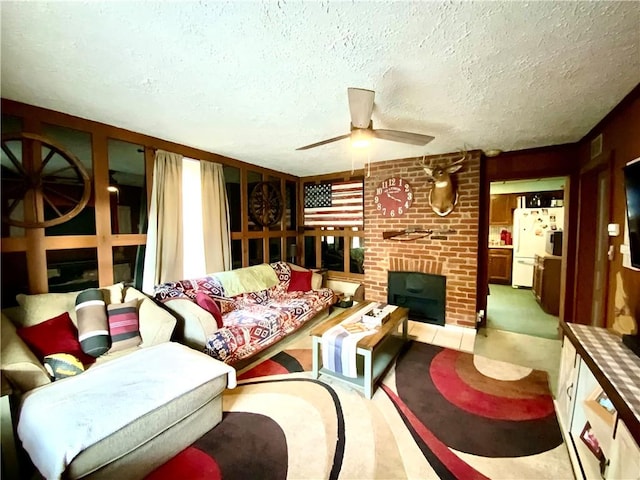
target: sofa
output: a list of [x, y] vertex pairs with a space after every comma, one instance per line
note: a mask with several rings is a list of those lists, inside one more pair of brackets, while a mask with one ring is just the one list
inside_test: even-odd
[[[1, 321], [1, 342], [0, 363], [2, 374], [9, 382], [14, 393], [21, 395], [37, 387], [51, 383], [52, 378], [41, 361], [18, 334], [18, 329], [37, 325], [67, 312], [73, 323], [77, 327], [77, 317], [75, 305], [79, 292], [28, 295], [24, 294], [17, 295], [18, 306], [3, 309]], [[104, 354], [95, 359], [92, 363], [82, 365], [87, 369], [135, 351], [140, 348], [144, 348], [170, 341], [176, 324], [176, 319], [167, 311], [155, 304], [153, 300], [138, 290], [120, 283], [100, 289], [107, 304], [120, 304], [137, 300], [139, 331], [141, 339], [140, 345]]]
[[[118, 325], [126, 323], [124, 317], [116, 317], [117, 323], [109, 323], [110, 350], [72, 373], [74, 363], [53, 374], [43, 366], [43, 360], [24, 341], [23, 327], [43, 326], [53, 319], [65, 318], [77, 325], [84, 322], [86, 317], [80, 306], [80, 292], [17, 296], [19, 306], [2, 310], [2, 374], [10, 383], [16, 406], [17, 434], [32, 463], [44, 478], [120, 478], [141, 479], [181, 451], [219, 423], [222, 418], [222, 394], [226, 388], [235, 388], [236, 375], [233, 368], [189, 347], [170, 341], [177, 319], [141, 292], [121, 284], [100, 289], [104, 301], [99, 307], [117, 316], [136, 309], [138, 331], [134, 342], [129, 337], [120, 345]], [[57, 344], [66, 352], [81, 345], [81, 353], [85, 351], [82, 329], [77, 328], [75, 344]], [[52, 366], [44, 356], [46, 367]], [[20, 476], [29, 475], [24, 469]]]
[[283, 339], [292, 337], [293, 332], [304, 332], [328, 315], [329, 308], [334, 302], [334, 292], [330, 289], [321, 287], [322, 276], [302, 267], [284, 262], [275, 262], [210, 274], [204, 277], [164, 283], [155, 287], [155, 299], [165, 305], [178, 320], [176, 331], [176, 340], [233, 366], [238, 370], [246, 369], [257, 357], [258, 352], [263, 357], [279, 351], [284, 344]]

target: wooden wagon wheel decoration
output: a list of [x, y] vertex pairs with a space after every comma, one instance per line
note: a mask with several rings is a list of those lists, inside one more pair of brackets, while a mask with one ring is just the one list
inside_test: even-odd
[[[2, 134], [2, 221], [14, 226], [26, 228], [45, 228], [61, 224], [78, 215], [87, 204], [91, 193], [91, 179], [85, 167], [77, 157], [60, 145], [45, 137], [30, 133]], [[26, 159], [35, 150], [42, 153], [42, 161], [34, 166], [31, 161], [23, 162], [23, 152]], [[21, 201], [27, 207], [33, 208], [32, 212], [24, 212], [24, 216], [19, 219], [21, 211], [17, 208]], [[53, 218], [45, 219], [43, 208], [45, 204], [51, 208]]]
[[249, 198], [249, 212], [253, 220], [259, 225], [268, 227], [277, 223], [281, 220], [283, 213], [283, 201], [280, 189], [270, 182], [259, 182], [253, 189]]

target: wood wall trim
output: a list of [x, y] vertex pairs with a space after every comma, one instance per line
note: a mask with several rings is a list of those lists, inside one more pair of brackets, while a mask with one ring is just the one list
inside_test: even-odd
[[96, 229], [97, 245], [98, 279], [100, 287], [113, 284], [113, 257], [111, 239], [112, 230], [111, 221], [111, 195], [107, 188], [109, 184], [109, 171], [108, 138], [101, 131], [92, 135], [93, 178], [94, 188]]
[[360, 179], [364, 179], [365, 175], [365, 169], [357, 169], [353, 171], [345, 171], [333, 173], [318, 175], [304, 177], [300, 177], [301, 184], [308, 183], [318, 183], [326, 181], [346, 181]]
[[98, 238], [94, 235], [71, 235], [67, 236], [48, 236], [44, 237], [43, 244], [44, 249], [49, 250], [66, 250], [71, 249], [94, 248], [98, 248]]
[[1, 247], [1, 253], [18, 252], [23, 252], [27, 251], [27, 242], [26, 237], [6, 237], [2, 238]]
[[221, 163], [225, 165], [241, 168], [247, 168], [260, 173], [280, 176], [297, 181], [299, 177], [283, 172], [247, 163], [237, 159], [164, 140], [159, 138], [135, 132], [121, 128], [71, 115], [3, 98], [1, 104], [3, 113], [26, 118], [38, 118], [43, 122], [73, 128], [78, 130], [101, 134], [107, 137], [125, 141], [153, 149], [161, 149], [177, 153], [190, 158]]
[[112, 247], [146, 245], [147, 235], [145, 234], [120, 234], [118, 235], [111, 235], [111, 243]]

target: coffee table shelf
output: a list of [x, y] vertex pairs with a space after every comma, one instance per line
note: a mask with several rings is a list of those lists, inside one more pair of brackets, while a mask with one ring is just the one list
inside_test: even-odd
[[[358, 376], [354, 378], [345, 376], [321, 366], [322, 360], [321, 350], [323, 333], [373, 302], [362, 302], [347, 310], [331, 320], [316, 327], [311, 333], [313, 340], [313, 377], [318, 378], [320, 374], [327, 375], [347, 383], [361, 390], [367, 399], [371, 399], [373, 395], [376, 384], [402, 350], [408, 339], [408, 309], [403, 307], [397, 307], [391, 315], [391, 319], [385, 324], [379, 328], [379, 332], [364, 338], [358, 342], [356, 350], [356, 361]], [[402, 332], [400, 336], [395, 334], [400, 325], [402, 325]]]

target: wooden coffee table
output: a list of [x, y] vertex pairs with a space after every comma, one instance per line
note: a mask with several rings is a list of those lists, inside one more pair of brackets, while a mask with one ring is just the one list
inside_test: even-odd
[[[320, 374], [327, 375], [348, 383], [362, 391], [367, 399], [371, 399], [373, 394], [375, 385], [401, 351], [408, 339], [408, 308], [398, 307], [391, 313], [390, 318], [385, 324], [379, 327], [377, 332], [363, 338], [358, 342], [356, 350], [358, 370], [358, 376], [354, 378], [344, 376], [321, 366], [322, 360], [321, 350], [322, 344], [322, 335], [331, 328], [375, 302], [363, 301], [315, 327], [310, 333], [313, 338], [313, 378], [318, 378]], [[402, 327], [401, 335], [396, 334], [400, 323]]]

